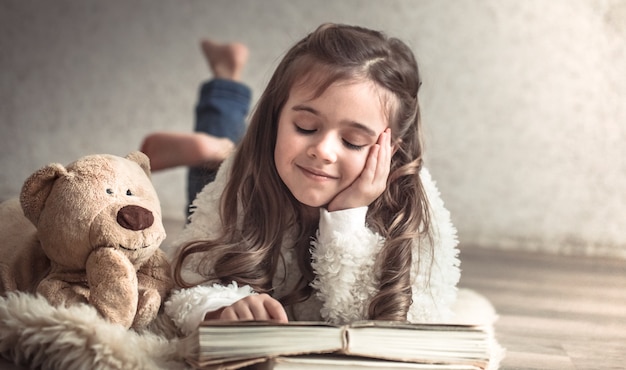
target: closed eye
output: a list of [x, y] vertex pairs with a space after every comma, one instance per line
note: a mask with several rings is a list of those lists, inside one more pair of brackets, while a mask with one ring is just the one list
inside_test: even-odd
[[314, 129], [305, 129], [301, 127], [296, 124], [294, 125], [295, 127], [297, 132], [305, 135], [309, 135], [314, 133], [317, 131]]
[[[367, 145], [357, 145], [350, 142], [345, 139], [342, 139], [343, 145], [347, 148], [351, 150], [362, 150]], [[318, 130], [314, 129], [305, 129], [301, 127], [296, 124], [294, 124], [294, 126], [297, 132], [304, 135], [309, 135], [313, 134]]]
[[356, 145], [349, 142], [344, 139], [342, 140], [345, 147], [351, 150], [361, 150], [367, 145]]

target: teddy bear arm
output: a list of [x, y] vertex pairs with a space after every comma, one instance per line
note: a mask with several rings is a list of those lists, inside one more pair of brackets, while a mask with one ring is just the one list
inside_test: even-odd
[[156, 290], [163, 300], [167, 297], [174, 286], [173, 280], [171, 276], [171, 267], [164, 253], [159, 249], [152, 255], [148, 261], [141, 266], [137, 273], [139, 290], [143, 290], [152, 289]]
[[132, 328], [137, 329], [142, 329], [148, 326], [158, 315], [162, 302], [161, 297], [156, 289], [139, 290], [137, 309], [136, 315], [132, 324]]
[[132, 326], [133, 328], [138, 329], [145, 327], [157, 317], [163, 301], [169, 294], [174, 285], [171, 276], [170, 266], [164, 253], [160, 250], [156, 250], [149, 260], [144, 263], [137, 272], [139, 296], [136, 316]]
[[127, 328], [131, 327], [137, 310], [138, 296], [138, 282], [135, 268], [124, 254], [112, 248], [99, 248], [91, 253], [87, 260], [86, 267], [88, 283], [91, 291], [89, 301], [98, 310], [100, 314], [111, 322], [120, 324]]

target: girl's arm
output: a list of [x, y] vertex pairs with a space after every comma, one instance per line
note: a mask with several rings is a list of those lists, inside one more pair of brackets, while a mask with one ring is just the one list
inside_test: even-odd
[[374, 275], [374, 262], [384, 242], [382, 238], [365, 226], [365, 218], [368, 207], [355, 208], [332, 212], [321, 209], [319, 228], [317, 237], [312, 243], [312, 266], [316, 276], [311, 284], [322, 304], [321, 315], [324, 320], [334, 323], [345, 323], [366, 318], [369, 300], [375, 293], [378, 279]]
[[188, 335], [193, 332], [203, 320], [206, 314], [224, 307], [229, 306], [243, 298], [256, 294], [248, 285], [240, 287], [234, 282], [227, 286], [215, 284], [209, 286], [205, 285], [199, 285], [189, 288], [174, 291], [168, 300], [164, 304], [166, 313], [180, 330], [183, 334]]
[[[378, 279], [374, 270], [374, 262], [384, 242], [381, 236], [366, 227], [365, 222], [367, 206], [340, 211], [330, 212], [322, 209], [318, 234], [313, 244], [312, 254], [313, 260], [312, 265], [316, 275], [312, 285], [323, 305], [321, 313], [323, 319], [336, 323], [342, 323], [358, 320], [367, 319], [367, 310], [372, 297], [377, 293]], [[450, 214], [444, 207], [439, 194], [427, 170], [423, 169], [420, 174], [431, 207], [434, 251], [432, 256], [429, 246], [422, 245], [416, 240], [413, 247], [414, 258], [411, 271], [413, 296], [413, 302], [407, 315], [408, 320], [414, 322], [432, 322], [449, 318], [450, 308], [456, 297], [456, 285], [460, 276], [458, 267], [456, 231], [450, 221]]]

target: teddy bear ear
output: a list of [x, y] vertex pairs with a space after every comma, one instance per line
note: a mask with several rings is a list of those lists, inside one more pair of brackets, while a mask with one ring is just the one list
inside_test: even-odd
[[38, 170], [27, 178], [23, 185], [20, 197], [20, 202], [25, 215], [33, 224], [37, 225], [42, 210], [56, 180], [62, 176], [68, 173], [66, 169], [63, 165], [56, 163], [52, 163]]
[[125, 157], [125, 158], [135, 162], [139, 164], [141, 167], [150, 179], [151, 175], [150, 161], [147, 155], [146, 155], [142, 152], [138, 151], [134, 151], [130, 153]]

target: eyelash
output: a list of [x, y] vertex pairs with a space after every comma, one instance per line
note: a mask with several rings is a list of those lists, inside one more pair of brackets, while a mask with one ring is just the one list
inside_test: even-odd
[[296, 129], [297, 132], [302, 134], [307, 135], [313, 134], [316, 130], [310, 130], [304, 129], [297, 125], [294, 125]]
[[344, 139], [342, 139], [343, 143], [348, 149], [358, 151], [362, 150], [365, 146], [366, 145], [355, 145], [350, 143]]
[[[344, 139], [342, 139], [343, 145], [350, 150], [360, 151], [367, 145], [356, 145], [349, 142]], [[298, 126], [299, 125], [294, 125], [296, 129], [297, 132], [304, 135], [309, 135], [313, 134], [316, 130], [310, 130], [304, 129]]]

